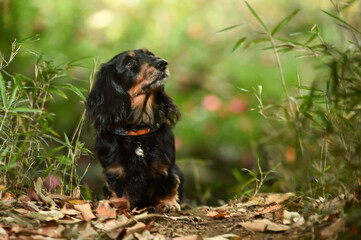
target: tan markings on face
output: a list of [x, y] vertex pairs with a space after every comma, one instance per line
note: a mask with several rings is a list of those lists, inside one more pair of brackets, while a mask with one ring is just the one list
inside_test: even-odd
[[136, 53], [133, 51], [131, 51], [127, 54], [132, 57], [136, 56]]
[[110, 203], [113, 204], [114, 207], [126, 210], [130, 210], [131, 206], [130, 202], [130, 198], [126, 195], [122, 196], [123, 197], [118, 197], [114, 191], [112, 192], [113, 196], [113, 197], [109, 199]]
[[145, 53], [149, 51], [148, 50], [147, 48], [141, 48], [141, 51]]
[[152, 164], [149, 174], [149, 177], [154, 178], [158, 177], [162, 175], [164, 176], [168, 176], [168, 165], [160, 162], [156, 162]]
[[174, 176], [176, 177], [176, 185], [166, 197], [162, 198], [157, 198], [156, 201], [157, 203], [155, 207], [156, 207], [156, 209], [162, 212], [163, 211], [181, 211], [180, 206], [177, 201], [179, 200], [178, 195], [178, 189], [180, 182], [180, 180], [178, 176]]
[[115, 166], [110, 166], [105, 169], [105, 172], [109, 174], [114, 175], [118, 178], [125, 177], [125, 171], [123, 167], [119, 165], [113, 165]]
[[145, 64], [142, 64], [140, 71], [134, 85], [133, 86], [129, 91], [131, 97], [135, 97], [144, 93], [144, 92], [142, 89], [142, 87], [150, 83], [155, 80], [159, 71], [154, 68], [147, 63], [143, 63]]

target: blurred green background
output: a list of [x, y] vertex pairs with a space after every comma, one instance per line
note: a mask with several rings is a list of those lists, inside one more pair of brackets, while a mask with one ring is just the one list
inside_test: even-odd
[[[32, 37], [23, 43], [21, 58], [11, 68], [32, 73], [32, 52], [36, 52], [59, 65], [66, 65], [73, 78], [87, 80], [94, 68], [94, 61], [98, 69], [100, 64], [107, 61], [118, 53], [130, 49], [145, 47], [169, 62], [171, 76], [166, 86], [167, 93], [175, 100], [182, 113], [182, 118], [175, 128], [178, 163], [185, 173], [187, 181], [187, 197], [190, 202], [201, 204], [215, 204], [241, 194], [237, 186], [241, 184], [234, 175], [235, 169], [256, 167], [258, 153], [254, 146], [269, 125], [264, 124], [264, 118], [251, 109], [256, 107], [257, 103], [253, 95], [240, 89], [250, 90], [262, 86], [264, 101], [269, 103], [276, 102], [285, 97], [283, 92], [276, 60], [272, 51], [254, 47], [232, 52], [234, 44], [242, 37], [262, 36], [263, 29], [242, 0], [226, 0], [218, 1], [200, 0], [186, 1], [164, 0], [155, 1], [145, 0], [82, 0], [74, 1], [52, 0], [0, 0], [0, 49], [6, 57], [10, 51], [10, 45], [15, 38], [20, 41]], [[324, 38], [336, 44], [342, 39], [337, 33], [338, 27], [329, 17], [322, 13], [320, 9], [330, 11], [350, 1], [307, 0], [299, 1], [278, 0], [268, 1], [255, 0], [249, 2], [267, 24], [272, 27], [294, 10], [300, 8], [301, 12], [279, 33], [289, 37], [298, 37], [302, 34], [307, 37], [314, 24], [319, 25]], [[68, 99], [55, 98], [48, 107], [49, 111], [57, 113], [54, 124], [57, 132], [65, 132], [71, 136], [84, 109], [84, 105], [75, 94]], [[286, 81], [291, 92], [297, 90], [291, 86], [297, 85], [297, 72], [304, 86], [318, 75], [312, 60], [297, 57], [297, 53], [281, 55]], [[95, 193], [101, 191], [101, 166], [93, 159], [92, 164], [84, 180]], [[346, 19], [356, 27], [359, 23], [353, 21], [353, 16], [360, 15], [360, 4], [354, 4], [347, 9]], [[84, 128], [82, 138], [91, 150], [94, 143], [93, 132], [88, 128]], [[238, 24], [242, 25], [229, 31], [219, 32], [217, 31]], [[82, 87], [89, 89], [89, 84], [82, 83]], [[84, 163], [80, 162], [80, 167], [86, 165], [87, 157]]]

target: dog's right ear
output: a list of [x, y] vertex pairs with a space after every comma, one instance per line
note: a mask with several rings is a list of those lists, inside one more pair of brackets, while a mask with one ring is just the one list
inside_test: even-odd
[[97, 74], [96, 81], [90, 93], [86, 102], [86, 107], [87, 117], [92, 125], [93, 123], [98, 133], [106, 129], [112, 129], [117, 128], [125, 124], [127, 119], [130, 107], [130, 101], [129, 94], [119, 84], [120, 79], [113, 65], [104, 64]]

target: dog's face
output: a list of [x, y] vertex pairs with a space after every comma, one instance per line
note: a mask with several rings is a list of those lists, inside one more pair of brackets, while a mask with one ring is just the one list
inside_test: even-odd
[[119, 54], [112, 59], [107, 65], [113, 65], [116, 70], [118, 77], [119, 84], [126, 90], [131, 97], [135, 97], [140, 95], [149, 93], [156, 90], [164, 85], [169, 75], [168, 64], [165, 60], [155, 56], [155, 55], [146, 49], [139, 49], [124, 52]]
[[146, 124], [151, 125], [157, 122], [169, 121], [173, 126], [179, 117], [179, 112], [172, 99], [167, 96], [164, 91], [164, 85], [169, 75], [168, 64], [164, 59], [157, 57], [145, 48], [122, 52], [114, 57], [108, 62], [102, 65], [101, 69], [97, 74], [97, 79], [88, 97], [86, 105], [88, 118], [98, 131], [129, 125], [136, 125]]

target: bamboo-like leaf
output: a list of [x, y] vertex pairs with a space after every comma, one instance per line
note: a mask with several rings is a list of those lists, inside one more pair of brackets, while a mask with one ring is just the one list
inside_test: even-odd
[[260, 39], [256, 39], [248, 42], [244, 47], [244, 49], [246, 49], [255, 44], [257, 44], [263, 42], [269, 41], [269, 39], [267, 38], [258, 38]]
[[257, 178], [256, 174], [252, 171], [246, 168], [242, 168], [241, 170], [249, 172], [249, 173], [252, 177], [256, 179]]
[[300, 10], [301, 9], [296, 9], [296, 10], [291, 13], [291, 14], [286, 17], [272, 30], [271, 35], [274, 35], [275, 34], [280, 30], [295, 16]]
[[259, 158], [257, 158], [257, 162], [258, 168], [260, 174], [263, 175], [263, 173], [261, 167]]
[[82, 92], [82, 91], [86, 91], [83, 89], [81, 89], [71, 84], [52, 84], [52, 88], [54, 89], [55, 88], [59, 88], [69, 90], [76, 94], [77, 95], [84, 101], [86, 101], [86, 99]]
[[247, 1], [245, 2], [247, 6], [252, 13], [257, 19], [263, 27], [266, 32], [268, 33], [270, 32], [268, 28], [256, 12]]
[[13, 103], [17, 95], [18, 91], [18, 86], [15, 86], [12, 91], [12, 93], [9, 100], [8, 104], [10, 107]]
[[246, 37], [242, 37], [244, 38], [239, 39], [234, 46], [232, 50], [232, 52], [233, 52], [239, 49], [245, 41], [246, 39]]
[[55, 93], [59, 96], [67, 100], [68, 100], [68, 98], [66, 94], [61, 90], [58, 88], [52, 88], [51, 91]]
[[291, 43], [298, 46], [303, 46], [303, 44], [295, 41], [293, 40], [283, 38], [277, 37], [275, 37], [273, 38], [282, 42], [289, 43]]
[[345, 25], [347, 26], [356, 32], [360, 34], [361, 34], [361, 32], [357, 29], [345, 21], [338, 17], [326, 11], [322, 10], [321, 11], [333, 18]]
[[33, 113], [40, 113], [43, 111], [39, 109], [35, 109], [23, 107], [18, 107], [16, 108], [10, 109], [10, 112], [18, 112]]
[[230, 30], [238, 27], [244, 24], [236, 24], [238, 25], [233, 25], [229, 27], [227, 27], [216, 32], [218, 33]]
[[319, 35], [317, 34], [312, 34], [312, 36], [307, 40], [305, 44], [306, 46], [310, 43], [315, 39], [317, 39], [315, 38]]
[[3, 77], [0, 71], [0, 89], [1, 97], [4, 108], [7, 108], [8, 106], [8, 104], [6, 94], [5, 82]]

